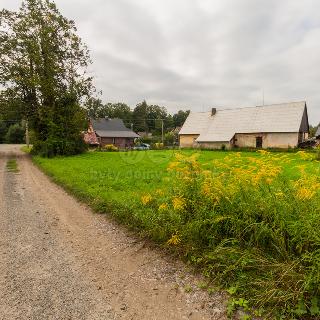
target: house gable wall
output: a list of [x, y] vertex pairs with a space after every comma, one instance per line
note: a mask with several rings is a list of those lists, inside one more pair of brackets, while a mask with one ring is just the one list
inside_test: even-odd
[[251, 133], [249, 134], [236, 134], [234, 141], [234, 146], [244, 148], [246, 147], [251, 148], [256, 148], [256, 137], [262, 137], [262, 148], [280, 148], [297, 147], [299, 137], [299, 133]]
[[185, 135], [180, 135], [179, 138], [180, 146], [181, 148], [185, 148], [196, 147], [197, 146], [197, 142], [194, 141], [199, 137], [199, 134], [187, 134]]

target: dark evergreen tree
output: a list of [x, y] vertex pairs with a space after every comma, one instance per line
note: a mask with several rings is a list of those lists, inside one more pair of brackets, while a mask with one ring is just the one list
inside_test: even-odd
[[148, 106], [146, 101], [145, 100], [141, 103], [137, 104], [137, 105], [133, 111], [133, 116], [132, 114], [134, 130], [137, 132], [140, 131], [145, 132], [149, 132], [149, 127], [147, 122], [148, 114]]

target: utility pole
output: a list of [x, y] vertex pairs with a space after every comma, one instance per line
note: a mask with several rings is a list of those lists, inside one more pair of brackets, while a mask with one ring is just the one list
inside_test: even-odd
[[29, 131], [28, 118], [26, 121], [26, 134], [25, 132], [26, 136], [26, 143], [28, 148], [29, 148], [30, 142], [29, 135]]

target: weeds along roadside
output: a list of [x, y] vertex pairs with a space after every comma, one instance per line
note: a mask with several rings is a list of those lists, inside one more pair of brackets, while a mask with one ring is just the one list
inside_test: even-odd
[[[225, 288], [235, 288], [232, 293], [246, 298], [255, 309], [264, 308], [296, 317], [319, 316], [320, 278], [320, 240], [318, 229], [320, 214], [320, 174], [307, 174], [303, 165], [297, 168], [300, 172], [300, 179], [293, 181], [282, 173], [282, 164], [291, 161], [286, 155], [275, 155], [262, 150], [263, 157], [242, 157], [240, 153], [229, 154], [223, 161], [214, 161], [214, 171], [203, 170], [195, 155], [191, 157], [178, 156], [170, 165], [168, 170], [175, 172], [172, 190], [159, 190], [156, 196], [146, 194], [141, 197], [141, 204], [152, 211], [156, 227], [150, 229], [150, 235], [164, 241], [167, 236], [167, 244], [184, 253], [187, 259], [200, 266], [208, 277], [213, 278]], [[301, 151], [298, 155], [306, 161], [311, 161], [310, 155]]]

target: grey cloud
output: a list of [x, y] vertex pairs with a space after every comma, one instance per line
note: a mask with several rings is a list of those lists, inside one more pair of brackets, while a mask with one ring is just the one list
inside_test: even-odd
[[[98, 89], [103, 91], [104, 99], [110, 101], [125, 101], [133, 106], [145, 98], [151, 103], [156, 103], [167, 106], [170, 111], [175, 111], [181, 107], [188, 107], [194, 110], [204, 110], [214, 105], [224, 107], [256, 105], [262, 103], [262, 91], [264, 87], [266, 103], [275, 103], [296, 100], [307, 99], [311, 123], [315, 124], [320, 121], [320, 94], [318, 88], [320, 77], [318, 70], [320, 63], [320, 2], [316, 0], [271, 0], [267, 1], [247, 0], [161, 0], [56, 0], [57, 5], [66, 16], [75, 20], [80, 34], [91, 50], [94, 63], [90, 70], [95, 76]], [[1, 0], [5, 7], [13, 8], [19, 4], [19, 0]]]

